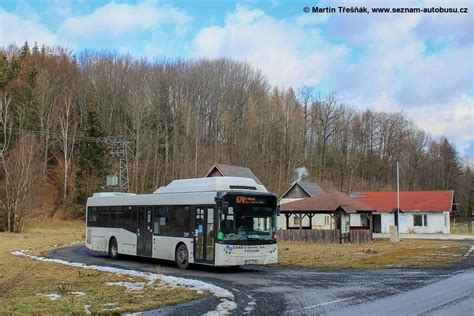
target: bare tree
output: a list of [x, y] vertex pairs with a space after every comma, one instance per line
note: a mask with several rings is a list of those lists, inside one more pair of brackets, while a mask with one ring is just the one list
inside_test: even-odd
[[20, 136], [14, 148], [7, 158], [3, 160], [4, 183], [0, 187], [0, 212], [0, 218], [2, 221], [3, 230], [11, 232], [21, 232], [24, 227], [24, 222], [31, 207], [34, 190], [37, 184], [39, 167], [38, 160], [38, 152], [36, 143], [36, 139], [32, 136]]
[[68, 190], [69, 175], [73, 158], [74, 147], [76, 139], [76, 134], [78, 122], [74, 106], [75, 106], [71, 95], [64, 96], [60, 105], [56, 110], [56, 117], [59, 124], [59, 137], [58, 141], [60, 145], [60, 154], [61, 158], [57, 157], [58, 162], [62, 168], [64, 173], [63, 182], [63, 195], [62, 202], [65, 203], [67, 198]]

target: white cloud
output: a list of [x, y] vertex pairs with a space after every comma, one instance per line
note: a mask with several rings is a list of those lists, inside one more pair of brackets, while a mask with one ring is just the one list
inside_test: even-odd
[[36, 42], [40, 45], [44, 44], [47, 45], [54, 45], [57, 41], [56, 35], [44, 26], [31, 20], [24, 20], [15, 14], [6, 12], [0, 9], [0, 46], [7, 46], [11, 44], [15, 44], [21, 46], [27, 40], [31, 45]]
[[191, 18], [183, 12], [170, 5], [155, 6], [153, 2], [140, 2], [136, 5], [128, 4], [119, 4], [112, 1], [105, 5], [95, 9], [92, 13], [69, 18], [64, 21], [59, 30], [62, 37], [67, 38], [82, 38], [89, 39], [95, 37], [101, 37], [105, 35], [115, 37], [119, 36], [130, 31], [145, 30], [161, 26], [167, 23], [173, 23], [177, 32], [186, 32], [186, 25], [190, 22]]
[[237, 5], [235, 12], [227, 15], [224, 26], [212, 26], [202, 29], [193, 40], [189, 53], [194, 57], [203, 57], [212, 58], [224, 56], [247, 61], [261, 69], [268, 77], [272, 84], [278, 85], [299, 87], [305, 84], [313, 85], [328, 77], [337, 60], [345, 57], [346, 51], [344, 46], [332, 44], [323, 41], [318, 30], [306, 30], [293, 25], [292, 21], [278, 20], [257, 9], [250, 9], [245, 6]]
[[[325, 90], [334, 90], [343, 101], [363, 109], [368, 107], [381, 111], [406, 111], [418, 125], [437, 137], [443, 134], [458, 143], [467, 144], [474, 142], [473, 128], [474, 124], [472, 91], [473, 83], [472, 44], [473, 31], [472, 13], [466, 16], [451, 14], [361, 14], [327, 14], [323, 16], [302, 13], [295, 18], [277, 19], [260, 10], [238, 5], [233, 13], [228, 14], [223, 25], [207, 27], [201, 30], [193, 40], [190, 51], [191, 56], [212, 58], [224, 56], [247, 61], [262, 70], [274, 85], [299, 87], [303, 85], [324, 86]], [[397, 7], [403, 6], [416, 7], [447, 6], [446, 3], [427, 1], [383, 1], [376, 4], [369, 1], [345, 1], [337, 4]], [[472, 6], [468, 1], [455, 1], [448, 6]], [[434, 42], [446, 44], [434, 48], [430, 46]], [[335, 6], [331, 1], [325, 4]], [[469, 42], [461, 40], [469, 37]]]
[[411, 109], [409, 113], [416, 121], [420, 127], [431, 132], [435, 136], [445, 136], [451, 139], [455, 139], [459, 142], [469, 143], [470, 142], [474, 142], [474, 98], [467, 95], [462, 95], [452, 99], [449, 103], [429, 105], [419, 107]]

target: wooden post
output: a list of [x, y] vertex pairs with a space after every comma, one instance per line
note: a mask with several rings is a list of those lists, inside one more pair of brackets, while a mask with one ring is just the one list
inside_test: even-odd
[[339, 217], [339, 222], [340, 232], [339, 241], [341, 245], [342, 243], [342, 233], [343, 235], [342, 230], [342, 215], [340, 212]]
[[289, 228], [289, 216], [290, 218], [291, 214], [285, 214], [286, 220], [286, 227], [287, 231]]
[[339, 213], [334, 213], [334, 215], [330, 215], [334, 218], [335, 225], [334, 226], [334, 235], [336, 239], [335, 242], [337, 242], [337, 225], [339, 222], [339, 243], [342, 243], [342, 227], [341, 214]]

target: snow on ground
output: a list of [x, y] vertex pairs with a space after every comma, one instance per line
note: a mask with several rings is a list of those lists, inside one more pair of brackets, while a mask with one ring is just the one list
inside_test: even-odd
[[474, 245], [471, 245], [470, 249], [466, 252], [464, 256], [466, 257], [470, 255], [474, 250]]
[[255, 299], [253, 299], [252, 295], [247, 295], [247, 298], [251, 300], [247, 305], [244, 310], [243, 314], [250, 314], [254, 309], [256, 305]]
[[116, 285], [125, 287], [127, 291], [132, 292], [142, 292], [147, 284], [146, 282], [107, 282], [104, 284], [109, 285]]
[[52, 300], [55, 300], [60, 298], [62, 296], [56, 293], [47, 294], [43, 294], [39, 293], [35, 295], [39, 296], [43, 296], [48, 298]]
[[208, 291], [217, 297], [221, 299], [221, 302], [214, 311], [210, 311], [207, 315], [219, 315], [228, 314], [233, 310], [237, 308], [237, 304], [235, 303], [233, 293], [225, 289], [212, 284], [197, 280], [171, 276], [161, 274], [116, 268], [106, 266], [90, 265], [62, 260], [31, 255], [26, 253], [26, 250], [12, 252], [12, 255], [23, 256], [35, 260], [52, 263], [56, 263], [74, 267], [111, 273], [113, 274], [130, 276], [135, 277], [141, 277], [149, 280], [149, 284], [159, 281], [169, 285], [170, 286], [177, 286], [186, 287], [192, 290], [199, 291]]

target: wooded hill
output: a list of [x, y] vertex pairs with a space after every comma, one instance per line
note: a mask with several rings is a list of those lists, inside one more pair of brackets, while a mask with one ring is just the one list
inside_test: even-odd
[[472, 209], [473, 176], [470, 169], [461, 164], [456, 150], [446, 138], [434, 139], [418, 127], [406, 114], [377, 112], [369, 109], [362, 111], [338, 101], [337, 94], [324, 95], [308, 87], [297, 90], [272, 87], [260, 71], [245, 63], [228, 59], [206, 60], [163, 60], [154, 62], [134, 59], [130, 56], [85, 51], [75, 56], [65, 48], [29, 47], [27, 43], [21, 48], [11, 46], [0, 50], [0, 172], [1, 226], [10, 231], [17, 215], [25, 218], [29, 209], [37, 205], [41, 190], [48, 183], [54, 183], [57, 196], [54, 204], [71, 216], [82, 216], [85, 200], [92, 192], [103, 189], [106, 175], [115, 170], [104, 143], [95, 140], [111, 135], [134, 141], [129, 150], [130, 185], [133, 192], [150, 192], [176, 178], [202, 176], [214, 162], [250, 167], [271, 191], [283, 193], [294, 178], [294, 168], [304, 165], [310, 172], [309, 178], [317, 181], [327, 188], [341, 191], [394, 189], [397, 160], [401, 165], [401, 190], [454, 189], [462, 210]]

